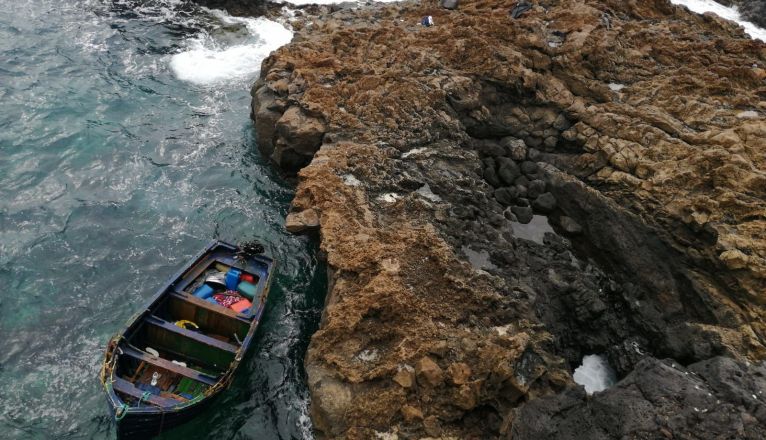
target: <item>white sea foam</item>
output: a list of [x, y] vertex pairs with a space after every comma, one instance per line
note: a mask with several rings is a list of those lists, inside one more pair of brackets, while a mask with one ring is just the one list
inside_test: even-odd
[[229, 16], [219, 11], [211, 11], [226, 25], [239, 24], [245, 26], [249, 34], [249, 38], [244, 43], [231, 46], [223, 46], [208, 34], [204, 33], [188, 42], [189, 46], [188, 50], [173, 55], [170, 62], [170, 66], [179, 79], [201, 85], [210, 85], [219, 84], [228, 80], [251, 77], [260, 70], [261, 62], [274, 50], [290, 42], [292, 38], [292, 32], [281, 24], [265, 18], [241, 18]]
[[591, 394], [595, 392], [603, 391], [613, 385], [616, 381], [616, 375], [614, 371], [604, 358], [598, 355], [586, 355], [583, 359], [583, 364], [574, 371], [573, 378], [576, 383], [584, 386], [587, 393]]
[[[352, 0], [286, 0], [286, 2], [296, 5], [305, 5], [314, 4], [325, 5], [329, 4], [350, 3], [356, 3]], [[374, 2], [381, 3], [389, 3], [398, 1], [402, 0], [373, 0]], [[363, 2], [359, 1], [358, 4]]]
[[766, 29], [761, 28], [750, 22], [743, 20], [736, 8], [725, 6], [712, 0], [671, 0], [672, 3], [686, 6], [692, 11], [701, 14], [707, 12], [713, 12], [721, 17], [735, 22], [743, 26], [745, 30], [752, 38], [761, 40], [766, 42]]

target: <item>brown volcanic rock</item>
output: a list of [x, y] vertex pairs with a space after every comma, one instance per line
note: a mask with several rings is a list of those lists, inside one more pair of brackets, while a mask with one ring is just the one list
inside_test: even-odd
[[[584, 353], [605, 352], [623, 376], [645, 356], [671, 357], [688, 364], [725, 354], [740, 363], [766, 358], [764, 312], [766, 285], [766, 44], [747, 39], [739, 27], [716, 17], [694, 15], [663, 0], [638, 2], [567, 0], [540, 1], [518, 19], [510, 18], [508, 1], [463, 2], [457, 11], [442, 10], [434, 1], [328, 12], [299, 23], [295, 40], [264, 61], [261, 78], [253, 88], [253, 112], [261, 150], [287, 169], [302, 169], [292, 212], [318, 212], [322, 250], [327, 256], [331, 283], [320, 329], [312, 338], [306, 361], [315, 427], [330, 438], [374, 438], [376, 432], [397, 432], [406, 438], [427, 435], [488, 438], [511, 432], [536, 432], [532, 425], [515, 425], [520, 403], [555, 394], [571, 384], [570, 369]], [[541, 244], [513, 237], [512, 210], [542, 209], [558, 224], [577, 224], [571, 243], [548, 233]], [[428, 358], [445, 376], [423, 387], [417, 364]], [[529, 184], [539, 194], [544, 180], [545, 204], [526, 198]], [[604, 405], [628, 406], [634, 398], [628, 393]], [[423, 15], [433, 15], [436, 26], [425, 28], [418, 24]], [[503, 186], [501, 206], [490, 184]], [[661, 417], [670, 409], [647, 406]], [[660, 427], [672, 435], [675, 425]], [[680, 436], [690, 427], [678, 425]]]
[[[568, 382], [559, 360], [549, 358], [544, 347], [549, 337], [545, 331], [537, 331], [533, 339], [523, 333], [502, 336], [485, 326], [475, 327], [465, 320], [473, 316], [490, 316], [490, 308], [509, 301], [496, 294], [491, 277], [477, 273], [459, 259], [431, 225], [418, 223], [416, 205], [425, 214], [426, 207], [419, 196], [408, 196], [413, 209], [400, 208], [384, 219], [373, 212], [363, 186], [345, 184], [343, 174], [355, 169], [374, 172], [376, 165], [386, 163], [386, 152], [375, 147], [351, 144], [324, 145], [310, 165], [300, 171], [301, 182], [293, 205], [299, 208], [310, 205], [321, 212], [322, 249], [326, 252], [333, 282], [320, 328], [313, 337], [307, 356], [306, 366], [312, 393], [312, 413], [315, 427], [331, 437], [368, 438], [370, 426], [383, 431], [397, 421], [398, 409], [419, 395], [422, 414], [444, 421], [457, 421], [463, 413], [454, 403], [452, 392], [442, 384], [444, 373], [433, 358], [426, 357], [442, 341], [446, 342], [442, 354], [470, 365], [474, 375], [486, 378], [474, 385], [476, 404], [491, 401], [509, 410], [522, 393], [518, 391], [498, 399], [497, 392], [500, 388], [519, 389], [540, 388], [540, 393]], [[533, 358], [529, 384], [519, 385], [513, 374], [513, 365], [527, 358]], [[406, 373], [407, 365], [413, 365], [418, 378], [416, 386]], [[521, 328], [530, 325], [522, 322], [517, 325]], [[424, 273], [435, 275], [425, 280]]]
[[319, 217], [315, 210], [311, 209], [307, 209], [300, 212], [288, 214], [285, 223], [285, 227], [288, 232], [295, 233], [300, 233], [318, 228], [319, 226]]

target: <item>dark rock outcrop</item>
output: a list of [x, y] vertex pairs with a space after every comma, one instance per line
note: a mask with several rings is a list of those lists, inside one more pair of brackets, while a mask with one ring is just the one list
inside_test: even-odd
[[553, 438], [577, 440], [582, 439], [607, 440], [619, 438], [633, 439], [714, 438], [759, 439], [766, 438], [766, 367], [748, 365], [728, 358], [716, 357], [689, 366], [685, 368], [672, 361], [662, 361], [652, 358], [644, 358], [629, 375], [614, 387], [589, 398], [582, 389], [571, 389], [563, 393], [534, 400], [514, 411], [512, 426], [506, 438], [521, 439]]

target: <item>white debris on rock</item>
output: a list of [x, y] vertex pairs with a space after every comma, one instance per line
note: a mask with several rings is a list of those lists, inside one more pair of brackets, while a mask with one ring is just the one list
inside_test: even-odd
[[611, 90], [617, 92], [621, 91], [622, 89], [626, 87], [626, 85], [617, 83], [609, 83], [608, 86], [610, 89]]
[[425, 147], [420, 147], [422, 148], [416, 148], [406, 152], [401, 155], [401, 158], [406, 158], [413, 155], [417, 155], [425, 152], [429, 149]]
[[419, 194], [423, 197], [433, 202], [439, 202], [443, 199], [437, 195], [433, 193], [429, 185], [425, 184], [415, 192]]
[[375, 431], [376, 438], [380, 440], [398, 440], [399, 438], [398, 434], [395, 432], [383, 432]]
[[371, 349], [367, 349], [360, 352], [357, 356], [357, 358], [365, 362], [372, 362], [376, 361], [379, 357], [379, 355], [378, 351], [374, 349], [370, 350]]
[[345, 184], [349, 186], [361, 186], [362, 182], [354, 176], [351, 174], [347, 174], [342, 176], [344, 183]]
[[500, 336], [506, 336], [513, 327], [513, 325], [511, 324], [506, 324], [508, 325], [492, 327], [492, 331], [493, 330]]
[[755, 111], [750, 110], [748, 111], [743, 111], [737, 114], [737, 117], [740, 118], [744, 119], [757, 118], [759, 117], [759, 113]]
[[393, 203], [397, 201], [397, 200], [401, 198], [401, 196], [395, 193], [388, 193], [380, 195], [380, 196], [376, 199], [382, 202], [389, 203]]

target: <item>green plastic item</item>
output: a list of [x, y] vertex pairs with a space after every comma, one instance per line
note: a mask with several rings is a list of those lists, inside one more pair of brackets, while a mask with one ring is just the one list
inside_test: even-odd
[[237, 291], [243, 296], [252, 301], [254, 299], [256, 292], [256, 285], [253, 284], [246, 281], [241, 281], [237, 287]]
[[188, 394], [194, 396], [201, 394], [204, 390], [202, 389], [201, 384], [188, 378], [183, 378], [179, 383], [176, 389], [176, 393], [180, 394], [183, 393]]

